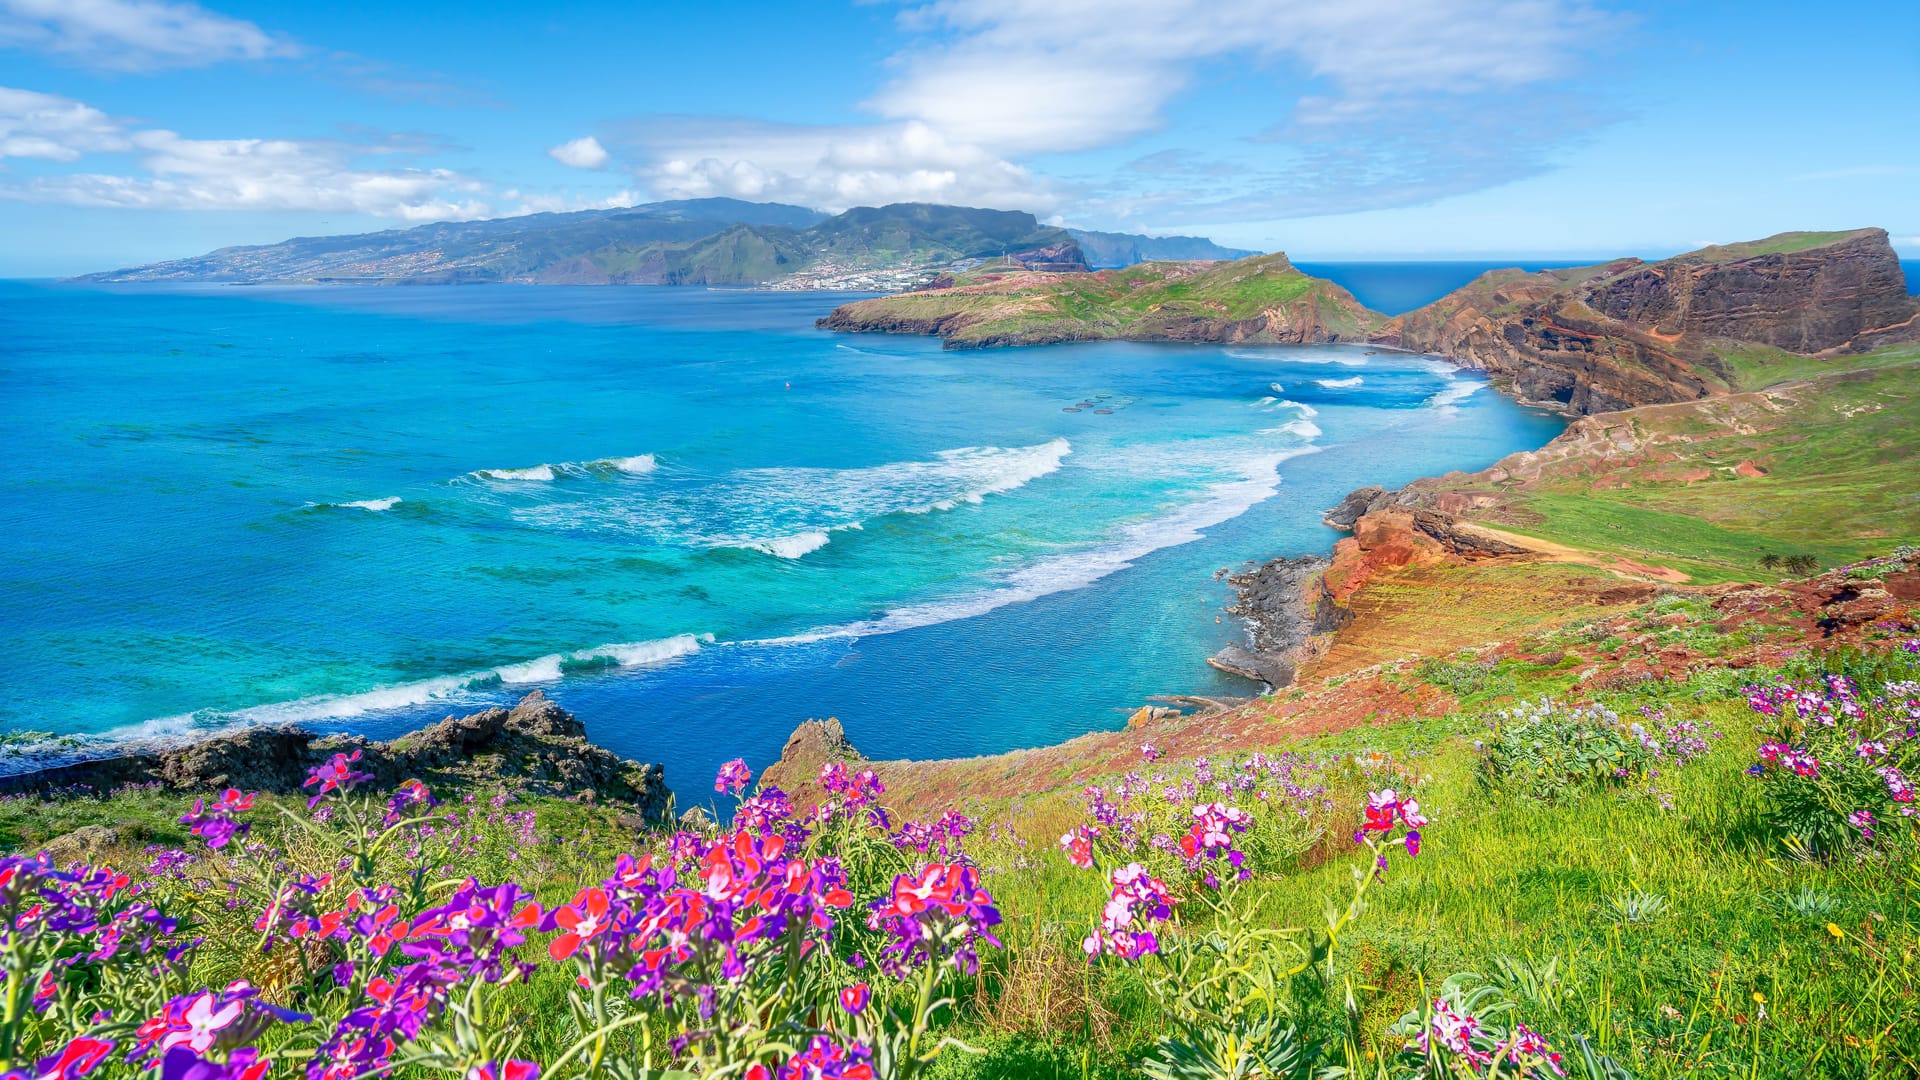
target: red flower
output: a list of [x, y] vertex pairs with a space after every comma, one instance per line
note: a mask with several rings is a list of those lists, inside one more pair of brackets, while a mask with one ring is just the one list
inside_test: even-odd
[[115, 1042], [82, 1037], [73, 1038], [58, 1055], [40, 1059], [36, 1065], [38, 1080], [76, 1080], [87, 1075], [113, 1050]]
[[554, 915], [554, 922], [567, 931], [550, 942], [549, 953], [553, 960], [562, 961], [573, 955], [582, 945], [604, 932], [607, 928], [608, 900], [605, 892], [597, 888], [581, 890], [570, 905], [562, 907]]
[[466, 1080], [537, 1080], [541, 1069], [537, 1063], [520, 1060], [509, 1060], [503, 1063], [490, 1062], [473, 1067], [467, 1074]]

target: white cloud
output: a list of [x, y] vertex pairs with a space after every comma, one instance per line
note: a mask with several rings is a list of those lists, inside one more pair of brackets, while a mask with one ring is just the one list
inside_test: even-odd
[[639, 171], [657, 196], [676, 198], [719, 196], [792, 203], [827, 210], [904, 201], [922, 201], [1046, 210], [1058, 199], [1026, 169], [975, 146], [953, 141], [928, 124], [917, 122], [864, 126], [779, 125], [752, 121], [665, 117], [641, 122], [634, 137], [651, 161]]
[[520, 216], [529, 214], [629, 208], [644, 201], [638, 192], [626, 189], [601, 197], [546, 193], [523, 192], [517, 189], [508, 189], [500, 193], [500, 197], [512, 205], [501, 216]]
[[[1541, 169], [1555, 141], [1578, 136], [1579, 124], [1529, 126], [1527, 144], [1507, 153], [1501, 132], [1476, 124], [1475, 136], [1492, 135], [1491, 147], [1446, 137], [1457, 117], [1511, 111], [1516, 88], [1531, 102], [1576, 68], [1580, 53], [1605, 37], [1612, 21], [1574, 0], [909, 0], [898, 19], [915, 43], [889, 59], [892, 78], [864, 103], [882, 122], [828, 127], [682, 118], [643, 120], [635, 142], [641, 178], [661, 196], [727, 195], [837, 209], [856, 204], [919, 200], [998, 205], [1123, 220], [1151, 211], [1168, 220], [1234, 209], [1281, 217], [1428, 199]], [[1102, 176], [1071, 184], [1045, 181], [1022, 164], [1027, 158], [1116, 146], [1165, 126], [1168, 106], [1198, 79], [1224, 70], [1273, 80], [1270, 114], [1252, 117], [1248, 137], [1222, 146], [1240, 159], [1191, 164], [1150, 156], [1124, 177]]]
[[900, 75], [869, 102], [886, 117], [922, 119], [954, 138], [1008, 153], [1074, 150], [1110, 144], [1159, 126], [1165, 104], [1184, 90], [1199, 65], [1237, 56], [1265, 64], [1286, 64], [1331, 86], [1342, 100], [1377, 101], [1407, 94], [1464, 93], [1516, 87], [1562, 75], [1573, 51], [1605, 21], [1575, 0], [1108, 0], [934, 0], [908, 9], [901, 18], [909, 28], [948, 33], [948, 43], [894, 57]]
[[87, 172], [40, 176], [0, 186], [0, 198], [92, 206], [200, 210], [299, 210], [350, 211], [414, 222], [486, 216], [489, 210], [480, 183], [446, 169], [376, 168], [358, 164], [362, 156], [391, 157], [392, 147], [333, 141], [258, 139], [191, 139], [169, 130], [132, 128], [83, 103], [52, 95], [0, 87], [0, 157], [33, 157], [69, 163], [88, 153], [133, 153], [141, 171], [139, 175]]
[[80, 102], [62, 97], [30, 91], [0, 87], [0, 158], [37, 158], [60, 162], [72, 162], [88, 151], [123, 149], [127, 143], [120, 127], [105, 114]]
[[562, 163], [571, 167], [585, 169], [601, 169], [609, 162], [609, 153], [594, 136], [589, 135], [572, 140], [548, 149], [549, 156]]
[[200, 66], [235, 60], [254, 60], [300, 55], [299, 46], [269, 34], [253, 23], [224, 16], [190, 3], [170, 3], [163, 0], [0, 0], [0, 44], [38, 49], [86, 66], [131, 71]]

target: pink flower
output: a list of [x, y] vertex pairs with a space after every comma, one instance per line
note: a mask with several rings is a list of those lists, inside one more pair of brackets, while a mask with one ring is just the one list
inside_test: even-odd
[[1093, 857], [1091, 835], [1085, 826], [1078, 826], [1060, 838], [1060, 844], [1072, 864], [1080, 869], [1087, 869], [1093, 867]]
[[36, 1080], [76, 1080], [89, 1074], [113, 1049], [116, 1043], [82, 1036], [71, 1040], [58, 1054], [37, 1060], [36, 1067]]
[[751, 783], [752, 777], [751, 771], [743, 759], [737, 758], [722, 765], [717, 775], [714, 787], [715, 792], [739, 794]]

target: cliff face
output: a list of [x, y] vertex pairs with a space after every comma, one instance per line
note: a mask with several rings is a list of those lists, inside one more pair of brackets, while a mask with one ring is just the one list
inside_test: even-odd
[[1712, 248], [1635, 269], [1595, 285], [1586, 297], [1593, 308], [1611, 318], [1654, 327], [1657, 332], [1755, 341], [1800, 354], [1859, 350], [1897, 337], [1920, 317], [1920, 308], [1907, 293], [1903, 273], [1884, 230], [1872, 229], [1843, 235], [1840, 239], [1784, 252], [1753, 248], [1791, 247], [1818, 234], [1791, 234], [1754, 244]]
[[1829, 234], [1791, 233], [1746, 244], [1711, 247], [1653, 264], [1629, 258], [1582, 268], [1534, 273], [1494, 271], [1433, 303], [1390, 321], [1374, 339], [1386, 345], [1449, 357], [1508, 380], [1519, 397], [1581, 415], [1706, 397], [1726, 384], [1728, 369], [1720, 354], [1726, 341], [1752, 342], [1803, 354], [1850, 352], [1920, 337], [1920, 303], [1908, 295], [1898, 259], [1882, 229]]

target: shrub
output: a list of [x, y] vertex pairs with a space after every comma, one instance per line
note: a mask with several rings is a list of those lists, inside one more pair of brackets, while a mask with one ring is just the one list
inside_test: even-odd
[[1414, 669], [1417, 677], [1448, 692], [1458, 699], [1489, 692], [1511, 692], [1516, 688], [1512, 676], [1501, 669], [1495, 660], [1481, 660], [1467, 656], [1456, 659], [1427, 658]]
[[1404, 1040], [1405, 1050], [1393, 1076], [1413, 1075], [1424, 1078], [1491, 1076], [1549, 1080], [1571, 1077], [1581, 1080], [1632, 1080], [1629, 1072], [1579, 1038], [1551, 1041], [1529, 1027], [1519, 1016], [1524, 1004], [1505, 986], [1491, 982], [1474, 973], [1459, 973], [1445, 980], [1438, 995], [1419, 1010], [1407, 1013], [1389, 1031]]
[[[1917, 811], [1912, 777], [1920, 766], [1920, 681], [1883, 681], [1876, 692], [1863, 691], [1853, 677], [1831, 673], [1822, 678], [1750, 687], [1748, 694], [1750, 708], [1765, 719], [1759, 727], [1764, 739], [1748, 772], [1762, 783], [1769, 806], [1768, 818], [1793, 846], [1815, 854], [1830, 854], [1891, 841], [1903, 822], [1913, 823]], [[1834, 666], [1854, 666], [1880, 674], [1887, 668], [1842, 655]]]
[[1485, 789], [1546, 802], [1568, 801], [1598, 790], [1623, 787], [1659, 775], [1661, 764], [1684, 765], [1706, 753], [1718, 733], [1689, 721], [1670, 722], [1665, 712], [1648, 706], [1640, 710], [1641, 719], [1625, 723], [1613, 710], [1597, 704], [1574, 706], [1544, 698], [1502, 711], [1490, 722], [1491, 736], [1476, 744], [1476, 778]]

